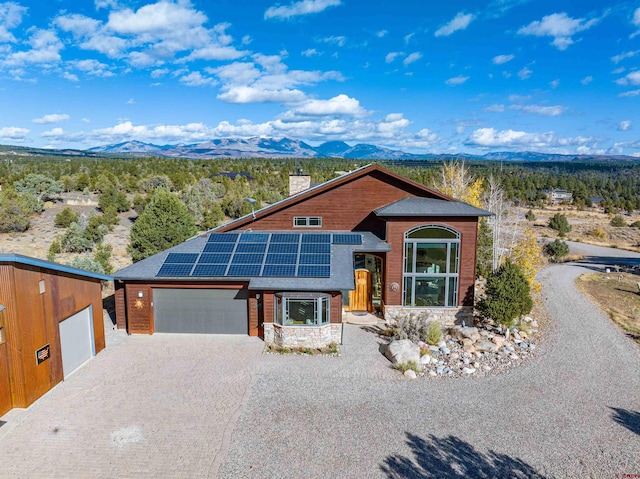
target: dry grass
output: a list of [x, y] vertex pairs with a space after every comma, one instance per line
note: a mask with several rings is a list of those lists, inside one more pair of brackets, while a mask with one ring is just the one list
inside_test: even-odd
[[[557, 213], [564, 214], [572, 227], [572, 231], [563, 239], [601, 246], [610, 247], [631, 251], [640, 252], [640, 228], [630, 227], [614, 227], [610, 225], [611, 218], [615, 215], [604, 214], [601, 209], [589, 208], [582, 210], [566, 205], [558, 205], [532, 210], [536, 216], [533, 225], [538, 236], [553, 239], [558, 238], [557, 232], [547, 226], [550, 218]], [[635, 211], [632, 215], [622, 214], [627, 224], [640, 220], [640, 212]], [[598, 227], [605, 232], [606, 238], [599, 238], [592, 233]], [[529, 208], [522, 208], [522, 214], [526, 212]]]
[[628, 273], [588, 273], [581, 276], [576, 282], [579, 289], [593, 299], [596, 304], [608, 314], [613, 321], [621, 327], [635, 340], [640, 343], [640, 296], [638, 284], [640, 280], [640, 275]]

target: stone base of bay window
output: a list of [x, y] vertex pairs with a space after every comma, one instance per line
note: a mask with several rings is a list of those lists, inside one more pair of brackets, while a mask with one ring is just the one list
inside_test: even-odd
[[264, 323], [264, 340], [266, 344], [272, 344], [277, 346], [293, 348], [323, 348], [328, 346], [332, 343], [340, 344], [342, 339], [342, 323], [332, 323], [321, 326], [284, 326], [274, 323]]
[[460, 325], [464, 322], [465, 325], [470, 326], [474, 325], [474, 308], [469, 306], [449, 308], [445, 307], [431, 308], [415, 308], [399, 306], [393, 306], [385, 305], [384, 312], [384, 319], [389, 324], [396, 324], [400, 319], [413, 318], [423, 319], [426, 321], [437, 321], [447, 328], [456, 325]]

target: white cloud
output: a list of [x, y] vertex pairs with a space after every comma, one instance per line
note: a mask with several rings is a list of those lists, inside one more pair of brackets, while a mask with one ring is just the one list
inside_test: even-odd
[[566, 109], [565, 107], [558, 105], [553, 106], [533, 105], [511, 105], [510, 109], [520, 110], [529, 113], [541, 115], [546, 116], [558, 116], [562, 114]]
[[65, 135], [65, 133], [63, 129], [59, 127], [56, 127], [51, 130], [43, 132], [40, 136], [43, 137], [48, 138], [57, 137], [61, 137]]
[[632, 19], [632, 23], [637, 26], [640, 26], [640, 7], [638, 7], [635, 11]]
[[15, 42], [17, 38], [9, 31], [21, 24], [23, 15], [27, 12], [27, 8], [23, 7], [16, 3], [12, 2], [6, 2], [4, 3], [0, 3], [0, 42]]
[[617, 96], [622, 97], [632, 97], [639, 96], [640, 94], [640, 89], [636, 89], [638, 90], [633, 90], [621, 93]]
[[267, 9], [264, 15], [265, 20], [273, 18], [280, 19], [288, 19], [296, 16], [312, 14], [321, 12], [328, 8], [341, 5], [341, 0], [303, 0], [298, 2], [294, 2], [287, 6], [272, 6]]
[[31, 34], [27, 43], [31, 46], [31, 50], [23, 51], [19, 51], [9, 54], [4, 61], [0, 61], [4, 65], [12, 67], [17, 66], [19, 67], [28, 64], [49, 64], [47, 65], [57, 64], [61, 59], [59, 52], [64, 48], [63, 44], [57, 36], [55, 31], [35, 28], [30, 29]]
[[192, 72], [179, 78], [180, 82], [188, 86], [209, 86], [217, 84], [217, 82], [214, 78], [208, 77], [203, 76], [200, 72]]
[[589, 29], [598, 23], [599, 19], [572, 18], [563, 12], [544, 16], [541, 20], [532, 22], [528, 25], [520, 28], [517, 33], [523, 35], [546, 36], [553, 37], [552, 44], [560, 50], [564, 50], [574, 43], [572, 36], [579, 32]]
[[640, 85], [640, 70], [639, 70], [628, 73], [625, 77], [616, 80], [616, 83], [623, 86], [631, 85], [635, 86]]
[[466, 14], [460, 11], [450, 22], [444, 25], [437, 30], [434, 35], [437, 37], [442, 36], [448, 36], [452, 34], [457, 31], [466, 29], [471, 22], [476, 17], [472, 14]]
[[322, 55], [322, 53], [317, 51], [315, 48], [310, 48], [301, 52], [301, 55], [305, 57], [309, 57], [318, 56]]
[[96, 9], [107, 8], [115, 8], [119, 5], [118, 4], [117, 0], [95, 0], [95, 5]]
[[622, 120], [624, 121], [620, 121], [618, 125], [618, 131], [627, 131], [631, 128], [632, 122], [629, 120]]
[[549, 82], [549, 85], [552, 87], [550, 88], [556, 89], [560, 84], [560, 80], [558, 79], [556, 79]]
[[332, 116], [336, 115], [355, 116], [360, 117], [369, 114], [366, 110], [362, 108], [358, 100], [350, 97], [344, 94], [340, 94], [328, 100], [308, 100], [286, 113], [284, 117], [288, 118], [293, 117], [316, 116]]
[[392, 63], [396, 58], [400, 56], [404, 56], [404, 53], [402, 52], [391, 52], [386, 55], [385, 60], [386, 63]]
[[67, 114], [47, 114], [40, 118], [33, 119], [32, 122], [40, 124], [45, 124], [56, 123], [67, 120], [71, 117]]
[[632, 58], [640, 53], [640, 50], [635, 50], [637, 51], [632, 51], [624, 52], [615, 56], [611, 57], [612, 62], [616, 64], [617, 64], [623, 60], [628, 58]]
[[560, 148], [584, 146], [590, 143], [594, 142], [593, 138], [587, 137], [559, 138], [553, 132], [533, 133], [509, 129], [499, 131], [493, 128], [480, 128], [471, 133], [465, 142], [466, 145], [484, 149], [495, 148], [516, 148], [546, 150], [551, 150]]
[[494, 105], [490, 105], [485, 108], [484, 111], [491, 112], [504, 112], [505, 110], [505, 106], [502, 104], [492, 104]]
[[331, 36], [320, 39], [321, 42], [331, 44], [335, 44], [341, 47], [345, 45], [346, 41], [346, 37], [344, 36]]
[[25, 141], [28, 134], [29, 134], [30, 130], [28, 129], [16, 127], [0, 127], [0, 138], [5, 139], [16, 141]]
[[177, 3], [166, 1], [161, 1], [154, 4], [144, 5], [136, 11], [127, 8], [110, 13], [107, 26], [110, 30], [120, 34], [131, 35], [136, 35], [145, 33], [157, 36], [159, 32], [182, 31], [187, 28], [201, 25], [208, 20], [205, 14], [187, 7], [188, 3], [183, 2]]
[[498, 55], [494, 57], [493, 56], [492, 62], [493, 64], [500, 65], [508, 62], [514, 59], [514, 55], [510, 54], [508, 55]]
[[72, 73], [68, 72], [63, 72], [62, 74], [63, 78], [73, 82], [78, 82], [79, 80], [78, 76]]
[[383, 29], [375, 33], [378, 38], [382, 38], [385, 37], [388, 33], [388, 31]]
[[410, 54], [403, 60], [403, 64], [405, 67], [421, 59], [422, 57], [422, 53], [418, 52], [414, 52]]
[[103, 77], [111, 77], [115, 75], [110, 69], [109, 65], [102, 63], [94, 59], [87, 59], [83, 60], [76, 60], [67, 62], [67, 64], [89, 75]]
[[452, 86], [460, 85], [466, 82], [469, 78], [468, 76], [458, 75], [458, 76], [450, 78], [445, 81], [445, 84]]
[[126, 105], [127, 104], [131, 105], [136, 103], [134, 99], [135, 98], [130, 98], [126, 101]]
[[160, 78], [164, 76], [169, 73], [170, 70], [166, 68], [161, 68], [163, 69], [156, 69], [152, 71], [151, 70], [150, 76], [155, 79]]
[[525, 67], [524, 67], [520, 70], [519, 70], [517, 74], [518, 76], [521, 80], [525, 80], [529, 78], [533, 72], [529, 68]]
[[593, 81], [593, 77], [591, 76], [586, 76], [580, 81], [582, 85], [586, 85], [585, 86], [589, 84]]

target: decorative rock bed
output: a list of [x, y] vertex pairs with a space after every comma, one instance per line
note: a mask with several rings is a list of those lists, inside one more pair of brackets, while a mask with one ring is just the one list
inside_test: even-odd
[[[514, 327], [508, 331], [503, 327], [490, 322], [481, 323], [474, 327], [454, 326], [447, 329], [443, 339], [436, 345], [429, 345], [423, 342], [414, 343], [407, 339], [391, 341], [384, 349], [385, 356], [399, 369], [406, 369], [405, 376], [412, 378], [420, 376], [428, 378], [482, 376], [503, 372], [521, 363], [536, 351], [536, 344], [539, 337], [538, 322], [530, 317], [525, 317], [520, 328]], [[407, 364], [415, 364], [415, 368], [407, 368]]]

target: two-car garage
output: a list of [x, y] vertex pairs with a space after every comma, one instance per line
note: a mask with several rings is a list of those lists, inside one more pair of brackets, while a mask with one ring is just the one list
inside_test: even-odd
[[165, 333], [248, 334], [248, 289], [243, 289], [153, 288], [153, 319], [155, 332]]

